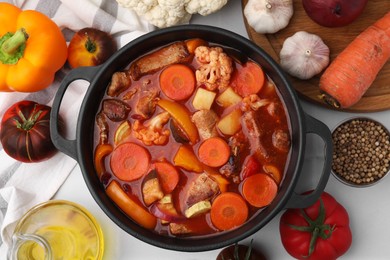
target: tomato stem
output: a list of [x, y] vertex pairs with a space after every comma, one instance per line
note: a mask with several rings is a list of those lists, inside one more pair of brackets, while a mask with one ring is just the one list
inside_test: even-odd
[[29, 36], [24, 28], [22, 28], [13, 33], [8, 32], [0, 38], [0, 61], [4, 64], [16, 64], [21, 57], [23, 56], [25, 47], [26, 47], [26, 42], [29, 37]]
[[27, 120], [26, 118], [22, 112], [23, 111], [18, 111], [19, 116], [22, 120], [22, 122], [20, 122], [17, 120], [15, 120], [15, 121], [17, 128], [27, 131], [28, 131], [33, 128], [39, 117], [43, 111], [42, 110], [38, 110], [37, 111], [36, 106], [35, 104], [32, 112], [29, 118]]
[[85, 46], [86, 50], [90, 53], [94, 53], [96, 50], [96, 45], [93, 40], [90, 40], [92, 39], [88, 36], [87, 35], [87, 40], [85, 44]]
[[304, 218], [307, 222], [309, 226], [304, 226], [288, 225], [292, 228], [299, 231], [306, 232], [310, 232], [311, 234], [311, 238], [309, 246], [309, 251], [307, 256], [305, 257], [310, 257], [311, 255], [314, 251], [317, 240], [319, 237], [325, 240], [331, 237], [333, 230], [334, 232], [335, 226], [331, 226], [328, 224], [324, 224], [326, 215], [325, 213], [325, 209], [324, 204], [321, 198], [319, 199], [320, 203], [320, 204], [318, 216], [315, 220], [312, 220], [306, 213], [303, 209], [301, 209], [301, 213]]

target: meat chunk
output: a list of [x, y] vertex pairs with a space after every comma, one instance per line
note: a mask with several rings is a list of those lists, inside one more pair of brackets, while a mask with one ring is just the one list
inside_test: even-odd
[[221, 174], [230, 179], [235, 183], [239, 183], [240, 179], [239, 174], [241, 170], [241, 166], [246, 155], [248, 151], [249, 144], [244, 135], [242, 130], [229, 138], [229, 145], [231, 150], [231, 154], [228, 163], [221, 167], [219, 171]]
[[275, 130], [275, 131], [272, 136], [272, 140], [273, 146], [282, 151], [288, 151], [288, 150], [290, 146], [290, 139], [289, 135], [286, 131], [280, 130]]
[[275, 102], [271, 102], [267, 107], [267, 111], [269, 115], [275, 118], [278, 118], [280, 114], [284, 113], [283, 112], [282, 109], [283, 109], [280, 104]]
[[207, 138], [218, 136], [218, 133], [216, 128], [216, 124], [219, 118], [215, 112], [211, 110], [200, 110], [196, 112], [192, 115], [192, 120], [198, 129], [199, 135], [200, 135], [202, 139], [209, 139]]
[[205, 173], [201, 173], [191, 184], [186, 195], [185, 203], [186, 201], [186, 206], [190, 207], [191, 206], [198, 202], [206, 200], [211, 198], [219, 192], [219, 188], [218, 184]]
[[240, 181], [236, 166], [234, 163], [227, 163], [220, 168], [219, 172], [227, 178], [232, 179], [234, 183], [239, 183]]
[[125, 92], [126, 93], [122, 96], [122, 100], [126, 101], [131, 100], [138, 91], [138, 88], [136, 88], [132, 87], [129, 91]]
[[160, 183], [157, 177], [157, 173], [155, 171], [151, 171], [153, 172], [150, 172], [143, 184], [142, 189], [143, 197], [144, 201], [147, 206], [151, 205], [154, 202], [163, 198], [164, 196]]
[[153, 90], [143, 92], [144, 94], [138, 101], [136, 106], [135, 109], [135, 113], [141, 116], [142, 118], [147, 119], [151, 117], [154, 114], [156, 107], [157, 98], [159, 93], [157, 89], [151, 89]]
[[189, 234], [193, 232], [189, 226], [182, 223], [176, 223], [170, 222], [172, 223], [169, 223], [170, 232], [174, 235], [187, 234]]
[[233, 70], [233, 63], [231, 58], [224, 52], [222, 48], [218, 47], [199, 46], [195, 50], [195, 55], [196, 59], [200, 62], [201, 66], [195, 71], [197, 81], [199, 85], [204, 84], [208, 90], [213, 90], [218, 89], [222, 90], [228, 87]]
[[119, 72], [115, 72], [112, 76], [110, 84], [109, 83], [107, 94], [112, 97], [115, 97], [127, 89], [131, 86], [131, 82], [130, 73], [127, 71], [121, 71]]
[[104, 114], [111, 120], [116, 122], [121, 121], [126, 119], [131, 109], [131, 107], [126, 103], [122, 101], [115, 99], [105, 99], [103, 102], [102, 109]]
[[268, 153], [261, 142], [261, 138], [263, 134], [260, 129], [257, 122], [256, 123], [255, 112], [253, 111], [249, 111], [244, 113], [242, 122], [243, 124], [243, 128], [245, 128], [248, 134], [248, 136], [250, 147], [251, 152], [259, 156], [260, 161], [264, 161], [262, 160], [268, 161], [269, 159], [269, 155]]
[[263, 134], [260, 129], [257, 122], [256, 121], [255, 116], [255, 112], [253, 111], [248, 111], [243, 114], [243, 127], [244, 125], [248, 133], [249, 143], [252, 144], [250, 145], [255, 147], [259, 146], [260, 139], [259, 139], [262, 135]]
[[133, 80], [138, 80], [144, 75], [150, 74], [155, 72], [159, 70], [168, 65], [178, 63], [183, 63], [190, 60], [191, 56], [187, 49], [185, 42], [176, 42], [144, 56], [137, 60], [132, 63], [130, 67], [130, 73]]
[[105, 115], [101, 112], [99, 112], [96, 117], [96, 122], [99, 128], [100, 134], [100, 143], [104, 144], [108, 143], [108, 135], [109, 127], [107, 123]]

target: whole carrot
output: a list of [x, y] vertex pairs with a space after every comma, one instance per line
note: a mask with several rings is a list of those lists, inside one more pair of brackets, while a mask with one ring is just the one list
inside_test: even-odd
[[324, 72], [320, 79], [319, 86], [322, 94], [321, 97], [325, 102], [336, 108], [347, 108], [358, 102], [373, 82], [381, 69], [386, 63], [390, 57], [390, 11], [385, 16], [380, 19], [370, 26], [359, 35], [341, 52]]

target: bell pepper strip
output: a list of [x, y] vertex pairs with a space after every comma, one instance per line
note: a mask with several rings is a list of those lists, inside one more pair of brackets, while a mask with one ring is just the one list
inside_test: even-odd
[[200, 162], [192, 150], [192, 149], [185, 145], [181, 145], [175, 155], [173, 161], [175, 165], [189, 171], [192, 171], [198, 173], [204, 172], [211, 178], [218, 183], [221, 192], [226, 192], [230, 182], [226, 179], [218, 172], [211, 167], [205, 165]]
[[95, 169], [99, 178], [101, 178], [101, 177], [105, 171], [104, 160], [105, 157], [110, 154], [113, 150], [113, 149], [112, 145], [108, 144], [99, 144], [96, 149], [95, 152], [94, 159], [94, 163]]
[[184, 131], [189, 139], [191, 144], [194, 144], [198, 141], [199, 137], [198, 130], [195, 125], [191, 120], [190, 114], [189, 113], [184, 106], [183, 106], [176, 102], [170, 101], [165, 99], [161, 99], [157, 101], [157, 105], [159, 106], [170, 114], [176, 121]]
[[284, 212], [280, 220], [280, 232], [282, 243], [288, 253], [292, 256], [298, 259], [315, 260], [334, 260], [345, 253], [351, 245], [352, 241], [352, 234], [349, 225], [349, 217], [347, 212], [344, 207], [335, 200], [330, 194], [323, 192], [317, 202], [308, 208], [302, 209], [289, 209]]
[[147, 211], [144, 207], [140, 205], [126, 194], [126, 192], [121, 188], [120, 184], [116, 181], [111, 181], [109, 185], [107, 186], [106, 191], [107, 195], [115, 202], [117, 206], [133, 220], [138, 224], [143, 227], [153, 230], [157, 223], [157, 218]]
[[244, 180], [249, 177], [257, 173], [261, 172], [261, 165], [256, 156], [252, 155], [245, 159], [240, 175], [241, 180]]
[[67, 48], [66, 41], [59, 27], [49, 18], [38, 11], [30, 10], [23, 11], [9, 3], [0, 3], [0, 91], [5, 92], [11, 92], [15, 91], [22, 92], [35, 92], [48, 87], [54, 81], [55, 73], [65, 64], [67, 57]]
[[203, 172], [203, 168], [201, 163], [193, 152], [192, 149], [187, 146], [183, 145], [181, 145], [175, 155], [173, 161], [175, 165], [181, 167], [186, 170], [196, 172], [198, 173]]
[[266, 164], [264, 165], [263, 166], [263, 170], [273, 178], [278, 185], [280, 184], [282, 177], [282, 175], [280, 171], [275, 165], [270, 164]]
[[218, 183], [219, 188], [221, 193], [229, 191], [228, 190], [228, 186], [230, 183], [227, 179], [223, 177], [220, 173], [212, 168], [205, 165], [203, 165], [204, 170], [209, 177]]

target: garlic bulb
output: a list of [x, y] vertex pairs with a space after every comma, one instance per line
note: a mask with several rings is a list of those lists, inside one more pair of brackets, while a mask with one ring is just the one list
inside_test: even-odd
[[283, 69], [291, 75], [301, 79], [309, 79], [323, 70], [329, 63], [329, 54], [330, 52], [328, 47], [319, 36], [302, 31], [299, 31], [284, 41], [280, 54], [280, 63]]
[[293, 0], [249, 0], [246, 5], [244, 9], [244, 14], [249, 25], [258, 33], [274, 33], [286, 27], [288, 24], [293, 14]]

